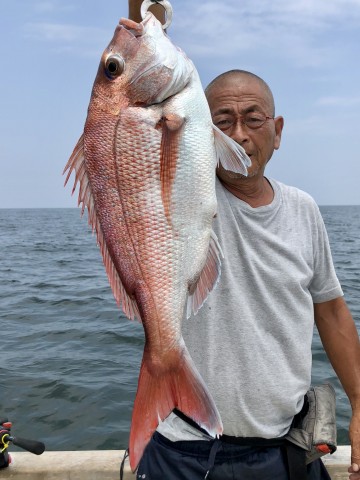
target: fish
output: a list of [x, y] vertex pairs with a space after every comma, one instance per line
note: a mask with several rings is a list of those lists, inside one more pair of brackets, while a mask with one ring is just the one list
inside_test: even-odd
[[216, 214], [215, 171], [219, 160], [224, 167], [245, 175], [250, 161], [241, 147], [214, 126], [198, 73], [193, 63], [180, 48], [173, 44], [156, 17], [148, 11], [140, 23], [122, 17], [117, 26], [112, 39], [102, 55], [93, 87], [83, 132], [64, 169], [67, 183], [71, 174], [76, 173], [72, 194], [79, 184], [78, 202], [82, 215], [87, 208], [89, 223], [95, 233], [111, 288], [117, 303], [128, 318], [141, 321], [145, 334], [144, 350], [133, 409], [129, 440], [130, 467], [135, 472], [146, 446], [157, 427], [176, 407], [214, 437], [221, 435], [223, 428], [218, 410], [187, 349], [181, 334], [181, 325], [184, 315], [196, 314], [218, 281], [221, 270], [222, 251], [211, 225]]

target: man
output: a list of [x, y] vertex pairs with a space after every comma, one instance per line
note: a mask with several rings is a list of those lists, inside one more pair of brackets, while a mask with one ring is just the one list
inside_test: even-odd
[[[311, 197], [297, 189], [264, 177], [265, 168], [274, 151], [279, 148], [284, 121], [281, 116], [276, 116], [272, 93], [264, 80], [248, 72], [232, 71], [218, 76], [205, 90], [215, 125], [244, 148], [252, 162], [247, 177], [219, 168], [217, 185], [218, 215], [214, 227], [225, 254], [220, 283], [196, 317], [184, 322], [183, 335], [191, 356], [215, 400], [224, 424], [224, 439], [214, 440], [174, 412], [162, 423], [148, 446], [140, 463], [137, 474], [141, 478], [174, 480], [181, 479], [269, 479], [288, 480], [288, 467], [283, 448], [275, 442], [288, 432], [294, 416], [302, 409], [304, 396], [310, 384], [311, 368], [311, 344], [314, 320], [329, 358], [350, 400], [353, 412], [349, 431], [352, 449], [352, 465], [349, 470], [351, 480], [360, 480], [360, 346], [355, 324], [345, 303], [334, 269], [325, 228], [318, 209]], [[321, 461], [315, 461], [307, 467], [307, 479], [329, 479]], [[129, 0], [130, 17], [139, 22], [140, 0]], [[266, 440], [254, 447], [253, 437]]]

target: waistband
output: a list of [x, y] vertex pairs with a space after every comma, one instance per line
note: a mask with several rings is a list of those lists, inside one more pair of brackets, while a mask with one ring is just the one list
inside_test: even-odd
[[[273, 438], [268, 439], [259, 437], [245, 437], [231, 436], [223, 434], [219, 438], [220, 441], [229, 444], [237, 445], [242, 446], [251, 446], [260, 447], [281, 446], [285, 445], [285, 437]], [[195, 422], [178, 409], [174, 409], [173, 412], [174, 413], [185, 422], [194, 428], [208, 435], [208, 432], [202, 428]]]

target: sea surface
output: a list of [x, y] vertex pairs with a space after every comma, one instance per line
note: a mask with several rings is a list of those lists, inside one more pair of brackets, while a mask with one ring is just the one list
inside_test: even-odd
[[[95, 238], [87, 224], [86, 213], [81, 220], [79, 209], [0, 209], [0, 417], [8, 417], [13, 423], [12, 432], [14, 436], [43, 440], [48, 450], [122, 449], [127, 447], [130, 421], [143, 347], [143, 329], [139, 323], [127, 320], [117, 307], [107, 279]], [[321, 209], [328, 231], [336, 269], [349, 306], [360, 332], [360, 206], [326, 206]], [[349, 403], [324, 353], [318, 336], [315, 331], [313, 345], [313, 383], [332, 382], [337, 394], [338, 444], [349, 444], [347, 429], [350, 417]]]

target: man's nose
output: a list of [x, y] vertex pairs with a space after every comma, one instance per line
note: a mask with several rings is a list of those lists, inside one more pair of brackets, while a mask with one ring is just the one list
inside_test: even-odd
[[242, 120], [243, 119], [239, 118], [233, 123], [232, 128], [230, 133], [230, 137], [237, 142], [242, 145], [242, 144], [247, 142], [249, 138], [248, 131], [248, 129], [246, 125]]

